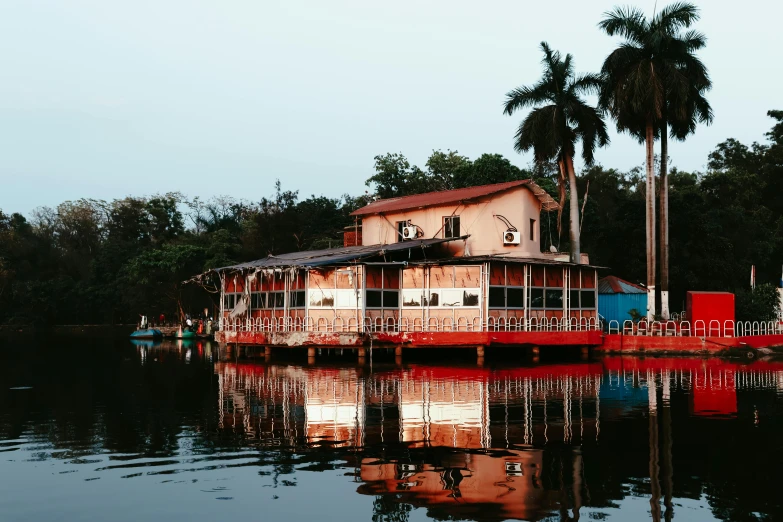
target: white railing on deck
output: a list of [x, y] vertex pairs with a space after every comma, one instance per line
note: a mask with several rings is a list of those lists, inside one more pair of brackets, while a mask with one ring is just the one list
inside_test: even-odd
[[601, 330], [601, 322], [596, 318], [574, 318], [568, 319], [548, 318], [516, 318], [490, 317], [483, 321], [477, 316], [457, 316], [440, 318], [431, 317], [427, 319], [417, 318], [377, 318], [366, 317], [362, 319], [337, 317], [332, 319], [307, 317], [303, 318], [255, 318], [219, 319], [219, 330], [235, 332], [321, 332], [325, 333], [358, 332], [378, 333], [383, 332], [399, 333], [404, 332], [573, 332], [596, 331]]
[[441, 318], [375, 318], [367, 317], [358, 320], [354, 317], [346, 318], [277, 318], [219, 319], [219, 328], [224, 331], [241, 332], [320, 332], [324, 333], [357, 332], [379, 333], [384, 332], [577, 332], [604, 330], [611, 334], [619, 334], [631, 336], [707, 337], [725, 338], [764, 335], [783, 334], [783, 323], [779, 321], [708, 321], [698, 320], [692, 323], [686, 320], [652, 321], [643, 320], [636, 322], [627, 319], [621, 324], [616, 319], [604, 323], [597, 318], [516, 318], [490, 317], [482, 321], [478, 316], [458, 316]]

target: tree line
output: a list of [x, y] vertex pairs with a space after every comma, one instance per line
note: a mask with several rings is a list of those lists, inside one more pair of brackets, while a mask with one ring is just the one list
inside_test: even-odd
[[[432, 190], [532, 178], [557, 199], [559, 193], [560, 166], [540, 161], [521, 169], [499, 154], [484, 154], [472, 160], [456, 151], [434, 151], [421, 169], [413, 164], [401, 153], [376, 155], [373, 174], [367, 179], [368, 194], [335, 198], [315, 196], [303, 199], [277, 182], [269, 195], [254, 203], [221, 196], [206, 200], [175, 194], [125, 198], [109, 202], [85, 199], [37, 209], [28, 216], [0, 213], [0, 324], [74, 324], [135, 322], [141, 312], [154, 317], [161, 313], [172, 319], [217, 304], [215, 296], [182, 282], [201, 271], [283, 252], [341, 246], [343, 228], [354, 223], [349, 213], [367, 203], [370, 197], [396, 197]], [[671, 281], [673, 310], [682, 309], [686, 290], [724, 290], [738, 292], [738, 314], [759, 320], [759, 312], [748, 290], [750, 265], [756, 265], [758, 282], [778, 282], [783, 255], [783, 111], [768, 112], [775, 122], [764, 143], [744, 144], [732, 138], [720, 143], [709, 155], [707, 172], [693, 173], [672, 168], [668, 176], [671, 226]], [[608, 272], [636, 283], [646, 280], [645, 236], [646, 178], [642, 166], [625, 172], [595, 164], [582, 170], [576, 180], [582, 223], [582, 249], [589, 253], [591, 264], [608, 267]], [[570, 222], [566, 219], [559, 233], [556, 213], [542, 215], [542, 251], [553, 245], [562, 252], [570, 249]], [[563, 206], [570, 206], [570, 189]]]

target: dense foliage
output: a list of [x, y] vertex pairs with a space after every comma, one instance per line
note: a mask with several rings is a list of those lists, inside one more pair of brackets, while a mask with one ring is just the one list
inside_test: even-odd
[[[45, 324], [135, 322], [140, 314], [173, 318], [213, 305], [215, 297], [182, 281], [203, 270], [283, 252], [341, 245], [343, 228], [353, 223], [350, 212], [367, 202], [369, 196], [333, 198], [311, 196], [300, 201], [297, 192], [285, 191], [278, 181], [272, 196], [253, 203], [219, 196], [206, 202], [176, 194], [128, 198], [110, 202], [87, 200], [65, 202], [55, 208], [39, 208], [29, 216], [0, 214], [0, 323], [26, 323]], [[750, 265], [756, 264], [758, 283], [778, 283], [783, 258], [783, 110], [768, 113], [776, 122], [765, 143], [744, 144], [729, 138], [711, 153], [706, 173], [689, 173], [673, 169], [670, 175], [672, 309], [682, 309], [687, 289], [741, 291], [749, 286]], [[641, 167], [625, 173], [595, 165], [579, 174], [579, 192], [588, 196], [584, 205], [582, 245], [594, 264], [609, 267], [611, 273], [634, 282], [645, 280], [644, 179]], [[532, 177], [557, 198], [558, 165], [539, 164], [532, 170], [519, 169], [499, 154], [485, 154], [473, 160], [452, 151], [434, 151], [422, 169], [410, 163], [401, 153], [376, 156], [374, 174], [366, 181], [376, 196], [389, 197]], [[553, 214], [543, 219], [542, 250], [553, 244], [561, 251], [568, 251], [567, 221], [560, 239]], [[738, 309], [744, 309], [745, 297], [738, 295]]]

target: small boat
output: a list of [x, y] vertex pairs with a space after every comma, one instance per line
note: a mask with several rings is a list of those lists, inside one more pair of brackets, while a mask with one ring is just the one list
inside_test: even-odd
[[191, 330], [186, 329], [184, 330], [181, 329], [174, 333], [176, 334], [173, 336], [177, 339], [196, 339], [197, 337], [197, 333]]
[[141, 329], [137, 330], [130, 335], [131, 339], [155, 339], [163, 337], [163, 333], [157, 329], [148, 328], [146, 329]]

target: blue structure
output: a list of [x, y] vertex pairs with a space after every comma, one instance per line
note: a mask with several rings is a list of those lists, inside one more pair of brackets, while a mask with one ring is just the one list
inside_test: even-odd
[[130, 335], [131, 339], [156, 339], [164, 337], [161, 331], [157, 329], [143, 329], [141, 330], [136, 330]]
[[628, 311], [635, 308], [642, 316], [646, 315], [647, 305], [647, 290], [643, 287], [634, 284], [614, 276], [608, 276], [599, 280], [598, 285], [598, 312], [605, 320], [607, 325], [612, 320], [618, 321], [621, 328], [624, 321], [632, 318]]

